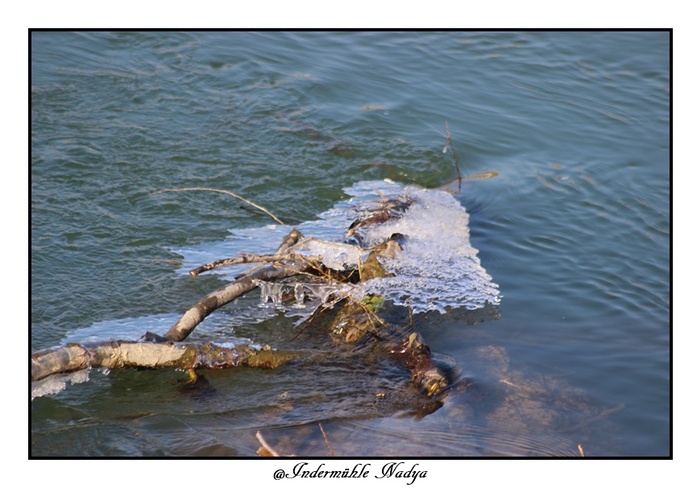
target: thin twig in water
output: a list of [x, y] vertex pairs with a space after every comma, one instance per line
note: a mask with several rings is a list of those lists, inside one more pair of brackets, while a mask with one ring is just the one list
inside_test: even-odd
[[166, 189], [155, 192], [154, 194], [157, 194], [167, 192], [198, 191], [209, 191], [221, 193], [229, 195], [241, 200], [258, 209], [262, 211], [268, 215], [274, 220], [280, 224], [284, 225], [284, 222], [278, 218], [273, 214], [269, 211], [263, 207], [239, 195], [227, 190], [205, 187], [191, 187], [187, 188], [178, 188]]
[[577, 445], [579, 451], [580, 457], [585, 457], [585, 455], [583, 447], [581, 443], [579, 443], [578, 446]]
[[319, 421], [319, 426], [327, 446], [330, 452], [331, 456], [334, 456], [334, 452], [329, 442], [326, 434], [323, 428], [321, 423]]
[[380, 332], [378, 328], [375, 324], [375, 320], [379, 325], [379, 327], [383, 327], [388, 328], [389, 324], [380, 317], [379, 317], [377, 313], [369, 309], [362, 301], [350, 296], [349, 298], [361, 308], [362, 308], [366, 315], [369, 320], [369, 324], [374, 330], [374, 334], [376, 337], [380, 337]]
[[462, 178], [461, 173], [459, 168], [459, 164], [456, 152], [453, 145], [452, 140], [451, 133], [449, 129], [448, 121], [446, 119], [445, 123], [446, 133], [446, 140], [447, 138], [446, 144], [443, 149], [443, 152], [446, 152], [447, 148], [449, 147], [452, 155], [457, 173], [457, 176], [460, 183], [460, 189], [461, 185]]
[[260, 453], [260, 450], [258, 450], [258, 453], [265, 456], [280, 457], [279, 453], [276, 452], [265, 440], [259, 430], [256, 434], [256, 437], [262, 446], [262, 449], [265, 449], [264, 454]]

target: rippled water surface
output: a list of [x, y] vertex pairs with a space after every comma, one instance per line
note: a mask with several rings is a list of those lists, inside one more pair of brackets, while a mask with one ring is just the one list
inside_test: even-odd
[[[670, 447], [670, 242], [669, 34], [659, 32], [33, 32], [31, 42], [31, 350], [69, 342], [111, 338], [135, 339], [148, 330], [166, 330], [196, 300], [226, 283], [227, 275], [186, 275], [198, 254], [223, 258], [243, 247], [241, 237], [276, 226], [269, 216], [230, 196], [211, 192], [155, 192], [170, 188], [211, 187], [235, 192], [265, 207], [290, 226], [307, 223], [307, 235], [320, 215], [351, 199], [350, 187], [386, 180], [427, 188], [438, 188], [455, 179], [455, 163], [446, 143], [446, 120], [464, 182], [454, 197], [468, 214], [470, 244], [502, 295], [497, 310], [454, 307], [410, 315], [403, 307], [391, 312], [398, 322], [410, 320], [453, 380], [453, 387], [438, 405], [411, 388], [409, 373], [376, 350], [332, 349], [323, 361], [294, 363], [275, 370], [224, 370], [205, 373], [208, 388], [188, 389], [181, 371], [91, 371], [60, 391], [31, 400], [30, 450], [33, 456], [256, 456], [258, 431], [284, 455], [328, 456], [328, 445], [319, 428], [320, 422], [337, 456], [580, 456], [579, 444], [587, 456], [668, 456]], [[255, 291], [209, 316], [188, 340], [264, 343], [279, 347], [327, 347], [327, 340], [295, 327], [295, 318], [261, 304]]]

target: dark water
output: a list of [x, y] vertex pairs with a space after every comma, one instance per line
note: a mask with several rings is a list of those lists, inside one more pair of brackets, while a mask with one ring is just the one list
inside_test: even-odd
[[[183, 373], [172, 371], [91, 371], [90, 380], [31, 401], [31, 454], [39, 456], [255, 456], [258, 430], [285, 454], [327, 456], [328, 448], [317, 425], [321, 422], [338, 456], [578, 456], [580, 443], [587, 456], [667, 456], [670, 448], [670, 260], [669, 35], [664, 32], [113, 32], [33, 32], [31, 50], [31, 349], [39, 350], [95, 330], [99, 337], [124, 337], [135, 330], [166, 329], [195, 301], [224, 283], [217, 276], [184, 277], [178, 249], [220, 243], [237, 230], [269, 226], [271, 219], [222, 194], [192, 192], [153, 194], [165, 188], [204, 186], [230, 190], [261, 204], [291, 225], [311, 220], [347, 197], [343, 190], [358, 182], [386, 179], [435, 189], [455, 178], [454, 161], [443, 149], [447, 119], [463, 175], [490, 172], [491, 178], [468, 180], [456, 197], [470, 214], [471, 243], [503, 294], [497, 316], [458, 309], [415, 316], [415, 323], [433, 352], [454, 368], [457, 385], [434, 414], [415, 415], [425, 401], [406, 385], [406, 373], [381, 358], [344, 357], [272, 371], [219, 371], [206, 374], [212, 389], [195, 392], [182, 388]], [[190, 339], [204, 341], [212, 330], [275, 346], [288, 344], [295, 332], [289, 318], [260, 309], [252, 295], [212, 315]]]

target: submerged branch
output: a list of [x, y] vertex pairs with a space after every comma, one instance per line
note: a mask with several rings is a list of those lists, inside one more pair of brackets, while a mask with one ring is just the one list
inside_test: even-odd
[[335, 456], [334, 452], [331, 446], [325, 431], [322, 425], [319, 421], [319, 424], [318, 424], [326, 444], [329, 450], [331, 456]]
[[395, 345], [388, 350], [389, 355], [402, 363], [407, 368], [411, 370], [412, 383], [424, 394], [429, 397], [433, 397], [437, 394], [442, 392], [448, 387], [450, 382], [448, 376], [437, 364], [434, 359], [428, 346], [424, 344], [421, 337], [418, 333], [414, 332], [403, 339], [400, 344]]

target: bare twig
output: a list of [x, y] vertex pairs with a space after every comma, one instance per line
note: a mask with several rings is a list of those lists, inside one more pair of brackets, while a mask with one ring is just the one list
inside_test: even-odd
[[[298, 243], [303, 236], [297, 229], [293, 229], [283, 240], [278, 248], [275, 253], [277, 255], [287, 253], [294, 245]], [[262, 268], [266, 264], [262, 263], [264, 264], [259, 264], [244, 272], [236, 276], [236, 279], [240, 279]]]
[[321, 423], [319, 421], [319, 427], [323, 436], [327, 446], [330, 452], [331, 456], [334, 456], [334, 452], [329, 442], [326, 434], [323, 428]]
[[262, 255], [250, 254], [234, 258], [227, 258], [214, 261], [203, 265], [189, 271], [190, 276], [195, 277], [203, 272], [222, 267], [239, 264], [260, 263], [273, 263], [288, 260], [299, 260], [311, 263], [319, 262], [321, 258], [317, 256], [303, 256], [291, 253], [289, 254]]
[[167, 192], [198, 191], [209, 191], [221, 193], [229, 195], [241, 200], [250, 205], [262, 211], [268, 215], [274, 220], [280, 224], [284, 225], [284, 222], [278, 218], [268, 210], [261, 206], [237, 194], [227, 190], [205, 187], [190, 187], [188, 188], [178, 188], [166, 189], [155, 192], [154, 194], [157, 194]]
[[[262, 446], [263, 447], [258, 450], [258, 454], [263, 456], [274, 457], [280, 457], [279, 453], [276, 452], [265, 440], [259, 430], [256, 434], [256, 437]], [[265, 450], [261, 453], [261, 449]]]
[[457, 155], [452, 142], [452, 138], [451, 134], [447, 120], [445, 121], [446, 135], [446, 144], [443, 149], [443, 152], [447, 152], [446, 151], [449, 146], [451, 152], [457, 173], [457, 178], [460, 183], [461, 188], [461, 182], [462, 178], [459, 166]]

